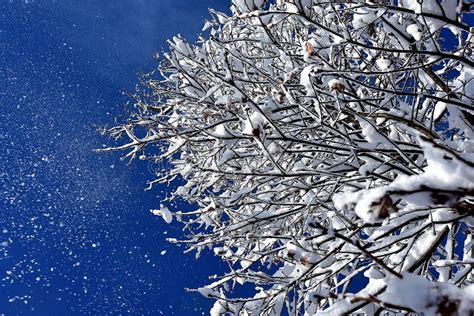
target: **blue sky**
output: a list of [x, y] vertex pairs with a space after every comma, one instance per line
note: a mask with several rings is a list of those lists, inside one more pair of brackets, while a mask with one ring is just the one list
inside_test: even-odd
[[3, 110], [0, 122], [0, 204], [0, 314], [47, 315], [108, 314], [130, 313], [134, 314], [195, 315], [206, 313], [212, 302], [199, 296], [185, 293], [182, 288], [199, 286], [207, 282], [206, 276], [223, 270], [215, 258], [209, 255], [198, 261], [192, 255], [182, 256], [183, 249], [166, 243], [165, 237], [180, 235], [180, 228], [178, 224], [165, 225], [161, 219], [151, 215], [148, 209], [157, 207], [167, 187], [144, 193], [145, 181], [151, 177], [145, 164], [138, 162], [129, 165], [119, 160], [120, 154], [97, 154], [92, 151], [109, 141], [96, 133], [96, 126], [113, 123], [113, 117], [122, 115], [127, 98], [121, 92], [133, 91], [140, 73], [154, 68], [153, 53], [165, 49], [165, 40], [180, 32], [192, 41], [201, 30], [209, 7], [227, 10], [228, 1], [206, 0], [120, 0], [82, 1], [51, 0], [19, 1], [0, 1], [0, 104]]

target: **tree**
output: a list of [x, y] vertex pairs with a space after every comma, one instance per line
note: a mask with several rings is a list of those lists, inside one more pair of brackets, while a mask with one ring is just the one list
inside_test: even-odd
[[[153, 212], [169, 222], [173, 217], [184, 224], [188, 237], [179, 241], [198, 253], [209, 247], [229, 265], [229, 272], [197, 291], [216, 300], [211, 314], [278, 315], [286, 311], [291, 315], [403, 312], [417, 312], [466, 315], [474, 314], [473, 262], [472, 244], [474, 185], [473, 132], [474, 88], [473, 31], [462, 20], [470, 5], [457, 0], [330, 1], [302, 0], [232, 0], [232, 16], [210, 10], [211, 18], [204, 28], [208, 35], [191, 44], [178, 36], [169, 42], [170, 52], [161, 57], [156, 71], [143, 77], [133, 108], [126, 123], [102, 131], [117, 139], [124, 137], [129, 141], [103, 151], [128, 150], [127, 158], [139, 157], [154, 164], [166, 162], [168, 167], [159, 169], [153, 183], [181, 183], [164, 202], [180, 197], [196, 207], [192, 211], [170, 210], [165, 206]], [[255, 295], [240, 299], [239, 283], [255, 284]]]

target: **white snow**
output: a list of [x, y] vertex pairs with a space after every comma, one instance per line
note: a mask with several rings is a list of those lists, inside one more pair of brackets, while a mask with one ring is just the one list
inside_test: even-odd
[[442, 307], [449, 306], [451, 301], [452, 307], [452, 312], [459, 316], [470, 316], [474, 311], [474, 285], [461, 289], [448, 283], [439, 283], [431, 282], [425, 278], [411, 273], [403, 273], [403, 279], [392, 277], [388, 283], [387, 288], [383, 294], [378, 297], [383, 301], [400, 306], [407, 307], [417, 312], [423, 312], [424, 315], [429, 316], [439, 315], [438, 311]]
[[380, 70], [384, 71], [389, 69], [391, 65], [391, 61], [389, 59], [385, 58], [379, 58], [381, 59], [377, 59], [376, 62], [377, 66], [381, 69]]
[[420, 30], [419, 26], [416, 24], [410, 24], [406, 29], [407, 33], [408, 33], [413, 36], [413, 38], [417, 41], [419, 41], [422, 37], [422, 33]]
[[161, 205], [161, 208], [159, 209], [152, 209], [151, 211], [154, 215], [161, 216], [166, 223], [171, 223], [173, 218], [172, 214], [166, 206]]

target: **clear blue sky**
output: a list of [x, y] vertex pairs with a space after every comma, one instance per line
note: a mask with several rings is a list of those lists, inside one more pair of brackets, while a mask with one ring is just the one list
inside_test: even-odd
[[212, 302], [199, 296], [185, 293], [182, 289], [207, 283], [206, 276], [221, 270], [216, 259], [210, 255], [197, 262], [192, 255], [182, 256], [183, 249], [166, 243], [165, 237], [180, 235], [180, 225], [168, 225], [148, 212], [150, 208], [158, 207], [165, 188], [144, 193], [145, 181], [151, 177], [144, 163], [136, 162], [129, 166], [119, 160], [120, 154], [97, 154], [92, 151], [108, 141], [96, 133], [96, 126], [113, 123], [113, 117], [124, 113], [126, 99], [121, 92], [132, 91], [137, 82], [140, 70], [151, 70], [155, 64], [152, 54], [165, 48], [165, 40], [178, 33], [194, 40], [208, 15], [207, 6], [226, 11], [230, 1], [204, 0], [67, 0], [0, 0], [0, 105], [2, 109], [0, 125], [0, 314], [15, 315], [141, 314], [192, 315], [206, 314]]

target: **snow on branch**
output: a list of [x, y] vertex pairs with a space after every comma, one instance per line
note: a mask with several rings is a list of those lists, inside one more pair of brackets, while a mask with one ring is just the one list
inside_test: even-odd
[[[170, 50], [160, 59], [157, 70], [143, 78], [127, 121], [104, 131], [120, 143], [101, 151], [125, 150], [128, 158], [137, 157], [161, 168], [155, 168], [156, 178], [150, 185], [164, 183], [170, 186], [169, 198], [154, 213], [168, 222], [174, 220], [183, 224], [187, 236], [170, 241], [184, 244], [198, 255], [208, 248], [229, 265], [229, 272], [214, 277], [213, 283], [194, 290], [216, 301], [210, 314], [269, 315], [337, 315], [361, 312], [370, 315], [375, 313], [422, 312], [429, 314], [469, 315], [473, 314], [472, 268], [473, 262], [472, 245], [474, 186], [474, 144], [472, 139], [474, 116], [474, 80], [473, 31], [462, 19], [470, 5], [459, 0], [426, 1], [402, 0], [397, 1], [233, 0], [230, 15], [213, 11], [204, 28], [205, 35], [192, 44], [178, 35], [169, 41]], [[173, 209], [169, 200], [180, 197], [193, 205], [189, 210]], [[254, 293], [249, 296], [240, 290], [245, 283], [254, 285]]]

